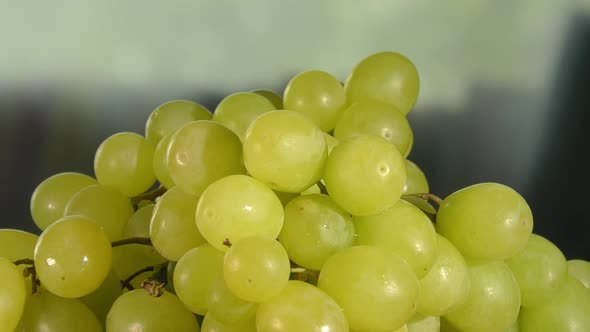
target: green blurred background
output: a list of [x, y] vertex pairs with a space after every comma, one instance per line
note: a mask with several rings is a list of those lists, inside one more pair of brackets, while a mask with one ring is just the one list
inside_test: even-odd
[[27, 208], [31, 192], [42, 179], [61, 171], [77, 171], [92, 174], [93, 153], [103, 139], [120, 130], [143, 133], [144, 121], [157, 104], [173, 99], [192, 99], [213, 109], [222, 97], [234, 92], [265, 88], [281, 93], [287, 81], [295, 74], [306, 69], [324, 69], [343, 81], [355, 63], [367, 55], [387, 49], [405, 54], [417, 65], [421, 78], [421, 90], [417, 105], [409, 116], [416, 139], [410, 158], [421, 166], [429, 178], [433, 193], [443, 196], [470, 184], [486, 181], [502, 182], [515, 188], [529, 201], [535, 216], [535, 231], [555, 242], [569, 258], [590, 258], [590, 248], [586, 191], [590, 183], [585, 161], [588, 149], [590, 53], [590, 0], [494, 0], [406, 1], [399, 0], [255, 1], [86, 1], [58, 0], [49, 2], [0, 0], [0, 170], [2, 215], [0, 225], [36, 231]]

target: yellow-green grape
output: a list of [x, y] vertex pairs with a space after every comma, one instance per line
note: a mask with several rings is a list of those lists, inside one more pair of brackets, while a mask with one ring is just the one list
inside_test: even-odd
[[291, 200], [301, 195], [298, 193], [287, 193], [278, 191], [274, 191], [274, 192], [281, 202], [284, 208]]
[[177, 295], [187, 308], [193, 312], [202, 315], [208, 312], [208, 302], [210, 289], [215, 282], [223, 277], [223, 264], [224, 254], [207, 243], [190, 250], [180, 258], [174, 269], [173, 278], [174, 288]]
[[290, 273], [290, 265], [289, 258], [285, 250], [280, 243], [272, 238], [257, 236], [243, 238], [231, 246], [224, 257], [223, 270], [223, 276], [229, 290], [238, 297], [244, 300], [252, 302], [264, 302], [280, 293], [282, 289], [286, 286]]
[[581, 282], [586, 288], [590, 288], [590, 262], [583, 260], [574, 259], [567, 261], [568, 271], [569, 276], [574, 278]]
[[519, 332], [543, 332], [566, 331], [590, 331], [590, 292], [581, 282], [569, 276], [566, 281], [551, 300], [538, 305], [522, 308], [519, 317]]
[[187, 123], [199, 120], [211, 120], [212, 115], [206, 108], [199, 104], [191, 101], [183, 100], [174, 100], [162, 104], [152, 111], [146, 123], [145, 134], [146, 139], [155, 147], [160, 140], [166, 135], [174, 132], [179, 128]]
[[405, 158], [405, 163], [407, 176], [402, 195], [407, 195], [423, 193], [429, 193], [429, 185], [425, 175], [421, 169], [416, 164], [409, 160]]
[[388, 252], [392, 252], [398, 255], [410, 265], [417, 277], [421, 278], [426, 275], [434, 263], [438, 252], [436, 231], [429, 218], [419, 209], [413, 205], [403, 200], [398, 200], [394, 205], [378, 215], [359, 217], [354, 216], [355, 227], [357, 234], [356, 244], [376, 246]]
[[251, 176], [263, 182], [275, 190], [294, 193], [303, 191], [319, 181], [327, 156], [327, 145], [322, 132], [311, 120], [298, 112], [281, 110], [268, 112], [260, 116], [251, 124], [246, 133], [243, 146], [245, 166]]
[[99, 183], [108, 187], [114, 188], [129, 197], [135, 196], [144, 192], [154, 184], [155, 178], [153, 167], [154, 151], [154, 146], [148, 142], [145, 138], [135, 133], [127, 132], [123, 132], [112, 135], [102, 142], [96, 152], [94, 160], [94, 172]]
[[419, 78], [417, 70], [414, 64], [407, 58], [399, 53], [391, 52], [380, 52], [367, 57], [357, 64], [348, 78], [345, 83], [346, 96], [349, 103], [367, 100], [374, 100], [384, 102], [396, 106], [403, 114], [407, 114], [413, 107], [417, 99], [419, 92]]
[[412, 130], [406, 116], [399, 111], [395, 106], [375, 101], [365, 101], [354, 103], [344, 110], [334, 130], [334, 136], [339, 140], [344, 140], [355, 136], [364, 135], [374, 135], [382, 137], [394, 144], [400, 153], [404, 156], [409, 155], [413, 135]]
[[15, 331], [24, 332], [63, 332], [70, 331], [101, 332], [105, 330], [96, 316], [84, 303], [77, 299], [63, 298], [46, 291], [42, 291], [31, 296], [27, 301], [23, 315], [18, 327]]
[[539, 305], [549, 301], [557, 292], [559, 287], [566, 282], [568, 275], [567, 261], [562, 252], [552, 243], [546, 239], [536, 234], [532, 234], [523, 250], [519, 252], [505, 261], [513, 273], [518, 282], [521, 294], [521, 303], [522, 307]]
[[451, 324], [461, 331], [476, 331], [480, 332], [495, 331], [505, 331], [514, 323], [518, 316], [520, 307], [520, 290], [517, 282], [507, 265], [501, 261], [495, 261], [489, 263], [468, 265], [471, 282], [471, 289], [465, 302], [444, 316]]
[[399, 200], [406, 180], [406, 172], [402, 156], [393, 144], [379, 136], [358, 136], [342, 142], [334, 148], [327, 161], [324, 172], [324, 179], [327, 190], [336, 203], [353, 215], [361, 216], [377, 214], [389, 208]]
[[35, 248], [34, 261], [36, 271], [39, 279], [45, 288], [56, 295], [68, 298], [77, 298], [88, 294], [94, 291], [100, 286], [107, 276], [111, 267], [112, 253], [111, 244], [106, 234], [99, 225], [92, 220], [83, 216], [68, 216], [57, 221], [44, 230], [39, 239]]
[[127, 332], [136, 331], [149, 332], [163, 331], [177, 332], [183, 331], [199, 332], [200, 328], [196, 318], [175, 295], [165, 292], [159, 297], [152, 296], [142, 289], [138, 289], [126, 293], [122, 295], [115, 301], [108, 314], [106, 322], [106, 332]]
[[154, 170], [154, 174], [161, 185], [168, 189], [170, 189], [175, 186], [175, 184], [171, 177], [168, 169], [167, 160], [167, 153], [170, 141], [173, 133], [169, 133], [160, 140], [156, 146], [154, 153], [153, 166]]
[[232, 175], [219, 180], [210, 185], [203, 193], [199, 200], [196, 210], [196, 225], [201, 233], [209, 243], [219, 250], [224, 251], [228, 249], [224, 242], [228, 239], [232, 244], [245, 237], [256, 235], [265, 236], [275, 240], [283, 225], [283, 207], [279, 199], [272, 190], [259, 181], [251, 177], [243, 175]]
[[424, 316], [419, 314], [415, 314], [406, 324], [408, 332], [440, 332], [440, 317], [436, 316]]
[[356, 246], [341, 250], [330, 257], [323, 266], [319, 276], [318, 287], [335, 300], [342, 308], [352, 331], [390, 332], [403, 326], [408, 319], [414, 314], [419, 290], [418, 280], [409, 265], [394, 254], [388, 254], [376, 247], [370, 246]]
[[219, 179], [232, 174], [244, 174], [245, 170], [242, 161], [242, 145], [237, 135], [224, 126], [216, 122], [203, 120], [190, 123], [180, 128], [171, 138], [167, 154], [167, 162], [169, 174], [178, 187], [187, 193], [199, 196], [208, 185]]
[[23, 276], [23, 272], [8, 259], [0, 256], [0, 331], [13, 331], [17, 325], [23, 312], [27, 295], [27, 290], [25, 284], [25, 280]]
[[324, 132], [324, 137], [326, 141], [328, 151], [328, 155], [331, 153], [334, 148], [335, 147], [339, 144], [339, 140], [337, 139], [333, 136], [329, 134]]
[[[302, 331], [311, 332], [322, 332], [326, 331], [335, 332], [349, 332], [347, 320], [338, 304], [329, 296], [326, 293], [314, 286], [301, 281], [291, 280], [281, 292], [270, 300], [264, 303], [260, 304], [256, 316], [256, 324], [258, 332], [298, 332]], [[391, 328], [388, 332], [392, 332]]]
[[[12, 262], [21, 259], [33, 259], [34, 255], [34, 250], [38, 237], [37, 235], [20, 230], [8, 229], [0, 229], [0, 256], [5, 258]], [[25, 278], [27, 291], [27, 297], [32, 293], [31, 276]], [[22, 264], [17, 267], [22, 271], [28, 266], [23, 264]]]
[[327, 72], [316, 70], [309, 70], [301, 73], [292, 78], [286, 86], [283, 96], [285, 109], [301, 112], [310, 118], [322, 131], [327, 132], [331, 131], [335, 126], [341, 113], [346, 106], [346, 99], [343, 87], [339, 81]]
[[243, 141], [247, 129], [254, 120], [259, 116], [267, 112], [277, 109], [275, 105], [266, 97], [256, 93], [246, 92], [239, 92], [226, 97], [219, 104], [215, 110], [213, 120], [223, 125], [231, 130]]
[[77, 193], [72, 197], [66, 206], [64, 216], [80, 215], [85, 216], [92, 220], [102, 227], [112, 241], [121, 240], [124, 228], [127, 222], [134, 212], [130, 200], [119, 192], [113, 189], [98, 184], [96, 185], [88, 186]]
[[304, 191], [299, 194], [302, 195], [319, 194], [321, 193], [321, 190], [317, 184], [318, 183], [316, 183]]
[[437, 231], [451, 242], [467, 258], [483, 260], [501, 260], [512, 256], [524, 248], [533, 229], [533, 219], [531, 211], [526, 201], [515, 191], [509, 187], [498, 183], [480, 183], [460, 190], [446, 197], [440, 206], [436, 219]]
[[467, 265], [463, 257], [457, 249], [445, 238], [437, 234], [438, 246], [438, 250], [436, 260], [429, 273], [420, 280], [420, 292], [418, 302], [417, 311], [423, 315], [436, 316], [444, 315], [465, 302], [470, 291], [471, 281]]
[[252, 302], [242, 300], [236, 296], [228, 289], [224, 279], [220, 278], [212, 284], [209, 291], [207, 304], [208, 308], [207, 315], [213, 316], [218, 321], [224, 324], [232, 324], [250, 319], [256, 316], [257, 304]]
[[283, 109], [283, 100], [281, 96], [275, 92], [270, 90], [262, 89], [258, 89], [260, 90], [255, 90], [251, 92], [260, 95], [264, 97], [272, 103], [277, 110]]
[[319, 271], [330, 256], [339, 250], [354, 245], [355, 231], [351, 216], [334, 202], [329, 196], [320, 194], [311, 194], [297, 197], [290, 202], [285, 208], [285, 218], [283, 227], [279, 236], [279, 240], [287, 252], [291, 260], [305, 268]]
[[177, 261], [189, 250], [202, 244], [206, 241], [201, 234], [195, 223], [195, 211], [197, 204], [198, 197], [185, 193], [179, 187], [174, 187], [161, 196], [155, 207], [150, 224], [149, 233], [154, 248], [164, 257], [169, 260]]
[[46, 179], [37, 186], [32, 195], [30, 205], [30, 210], [34, 223], [42, 230], [58, 219], [64, 216], [64, 212], [66, 205], [73, 195], [86, 187], [97, 183], [95, 179], [86, 175], [72, 172], [60, 173], [52, 176]]
[[253, 316], [249, 319], [232, 323], [224, 323], [217, 320], [210, 312], [205, 315], [203, 320], [201, 328], [201, 332], [257, 332], [256, 321], [255, 316]]
[[121, 283], [115, 272], [112, 269], [98, 289], [87, 295], [79, 299], [96, 315], [96, 317], [103, 323], [104, 323], [109, 310], [114, 302], [122, 293], [122, 288]]

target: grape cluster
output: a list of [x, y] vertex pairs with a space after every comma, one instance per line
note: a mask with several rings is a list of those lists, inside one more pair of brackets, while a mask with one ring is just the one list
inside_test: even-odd
[[533, 232], [533, 216], [528, 204], [514, 189], [498, 183], [480, 183], [457, 191], [443, 200], [430, 193], [426, 177], [417, 165], [408, 160], [414, 137], [406, 116], [416, 102], [420, 83], [415, 65], [400, 53], [384, 52], [369, 56], [358, 63], [344, 84], [328, 73], [315, 70], [303, 72], [289, 82], [282, 97], [267, 90], [235, 93], [222, 100], [213, 113], [195, 102], [178, 100], [159, 105], [148, 117], [144, 136], [126, 131], [107, 138], [98, 148], [94, 160], [95, 178], [77, 173], [60, 173], [41, 182], [31, 197], [31, 215], [42, 232], [40, 236], [12, 229], [0, 229], [0, 331], [108, 331], [304, 332], [557, 331], [590, 331], [590, 262], [566, 259], [554, 244]]

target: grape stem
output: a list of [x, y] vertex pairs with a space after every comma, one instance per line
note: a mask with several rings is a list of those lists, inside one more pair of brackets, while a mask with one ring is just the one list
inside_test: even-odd
[[39, 282], [36, 277], [36, 271], [34, 267], [35, 266], [31, 266], [26, 268], [23, 270], [23, 276], [26, 278], [30, 276], [31, 276], [31, 286], [32, 294], [35, 294], [37, 291], [37, 286], [39, 283]]
[[19, 265], [34, 265], [34, 261], [32, 259], [28, 259], [29, 258], [25, 259], [20, 259], [13, 262], [13, 264], [18, 266]]
[[411, 196], [419, 198], [424, 200], [436, 202], [435, 203], [439, 206], [442, 204], [443, 201], [444, 200], [439, 197], [433, 194], [429, 193], [419, 193], [415, 194], [410, 194], [406, 196]]
[[111, 244], [112, 247], [114, 247], [131, 244], [136, 244], [147, 245], [151, 246], [153, 244], [152, 243], [150, 238], [138, 237], [132, 237], [134, 238], [122, 239], [124, 240], [113, 241]]
[[328, 193], [327, 189], [324, 184], [320, 181], [318, 181], [317, 184], [318, 188], [319, 187], [321, 195], [322, 194], [328, 195]]
[[157, 266], [149, 266], [135, 272], [129, 276], [129, 277], [124, 280], [121, 281], [121, 284], [122, 288], [126, 288], [129, 290], [133, 290], [133, 288], [130, 283], [137, 277], [143, 273], [148, 272], [150, 272], [155, 270]]
[[139, 203], [144, 200], [153, 201], [158, 197], [164, 194], [167, 190], [164, 186], [159, 186], [159, 187], [153, 190], [149, 191], [137, 196], [131, 198], [131, 202], [135, 210], [136, 209], [137, 209]]
[[148, 279], [149, 280], [144, 280], [141, 285], [141, 288], [145, 289], [147, 291], [149, 295], [155, 297], [159, 297], [163, 295], [165, 291], [164, 286], [165, 288], [165, 284], [160, 282], [156, 280], [152, 280]]

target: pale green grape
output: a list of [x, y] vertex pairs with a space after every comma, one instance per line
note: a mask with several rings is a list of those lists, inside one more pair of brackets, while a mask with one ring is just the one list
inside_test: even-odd
[[226, 97], [219, 104], [216, 108], [213, 116], [213, 120], [225, 126], [231, 130], [243, 141], [247, 129], [254, 120], [259, 116], [267, 112], [278, 109], [267, 97], [260, 94], [248, 92], [239, 92]]
[[301, 112], [310, 118], [324, 133], [333, 130], [340, 115], [346, 106], [346, 99], [343, 87], [339, 81], [327, 72], [316, 70], [309, 70], [301, 73], [292, 78], [287, 85], [284, 91], [284, 109]]
[[318, 183], [316, 183], [304, 191], [299, 194], [302, 195], [319, 194], [321, 193], [321, 190], [317, 184]]
[[[0, 257], [4, 257], [12, 262], [21, 259], [33, 259], [34, 255], [34, 250], [38, 237], [37, 235], [19, 230], [9, 229], [0, 229]], [[31, 276], [25, 278], [27, 291], [27, 297], [32, 293]], [[17, 267], [22, 271], [28, 266], [23, 264]]]
[[207, 315], [212, 316], [218, 321], [225, 324], [231, 324], [247, 320], [254, 317], [257, 309], [257, 304], [252, 302], [242, 300], [236, 296], [228, 289], [224, 279], [220, 278], [212, 284], [209, 291], [207, 304], [208, 310]]
[[460, 190], [446, 197], [440, 206], [436, 219], [437, 231], [451, 241], [464, 256], [474, 259], [495, 260], [504, 259], [512, 256], [524, 248], [533, 229], [533, 219], [531, 211], [526, 201], [515, 191], [509, 187], [496, 183], [480, 183]]
[[354, 217], [355, 228], [358, 236], [356, 240], [357, 244], [376, 246], [386, 251], [396, 253], [409, 264], [418, 278], [425, 276], [435, 262], [437, 254], [437, 239], [436, 232], [429, 218], [419, 209], [413, 205], [403, 200], [398, 200], [394, 205], [378, 215], [359, 217]]
[[527, 306], [538, 305], [548, 301], [557, 293], [559, 287], [566, 282], [568, 274], [568, 269], [566, 259], [561, 251], [552, 243], [546, 239], [533, 233], [529, 238], [525, 247], [519, 252], [505, 261], [513, 273], [518, 282], [521, 294], [521, 306]]
[[282, 227], [284, 214], [282, 205], [279, 199], [272, 190], [259, 181], [251, 177], [243, 175], [232, 175], [219, 180], [210, 185], [203, 193], [199, 200], [196, 210], [196, 225], [207, 241], [217, 249], [225, 252], [228, 248], [223, 244], [227, 238], [232, 244], [245, 237], [255, 235], [266, 236], [273, 239], [277, 237]]
[[328, 155], [331, 153], [334, 148], [335, 147], [339, 144], [339, 140], [337, 139], [333, 136], [329, 134], [324, 132], [324, 136], [327, 146], [328, 151]]
[[274, 192], [281, 202], [283, 206], [285, 206], [292, 200], [301, 195], [298, 193], [287, 193], [278, 191], [274, 191]]
[[395, 106], [375, 101], [363, 101], [354, 103], [344, 110], [334, 130], [334, 136], [339, 140], [344, 140], [355, 136], [364, 135], [372, 135], [381, 136], [395, 145], [398, 150], [403, 156], [407, 156], [410, 151], [413, 134], [409, 123], [405, 116]]
[[416, 164], [409, 160], [405, 158], [405, 164], [406, 168], [407, 176], [402, 195], [406, 195], [422, 193], [429, 193], [429, 185], [425, 175], [421, 169]]
[[445, 238], [437, 234], [438, 246], [438, 250], [436, 260], [429, 273], [420, 280], [420, 290], [417, 311], [423, 315], [440, 316], [452, 311], [456, 307], [463, 304], [467, 299], [470, 290], [471, 282], [467, 265], [463, 257], [457, 249]]
[[519, 332], [553, 332], [557, 331], [580, 332], [590, 331], [590, 292], [581, 282], [569, 276], [565, 283], [559, 288], [558, 292], [550, 301], [534, 306], [522, 308], [519, 317]]
[[412, 108], [416, 102], [419, 91], [419, 78], [417, 70], [414, 64], [407, 58], [399, 53], [391, 52], [380, 52], [367, 57], [357, 64], [348, 78], [345, 83], [346, 96], [349, 103], [367, 100], [374, 100], [384, 102], [396, 106], [403, 114], [407, 114]]
[[64, 216], [81, 215], [88, 217], [102, 227], [112, 241], [121, 240], [125, 224], [133, 214], [133, 208], [129, 199], [119, 192], [113, 189], [98, 184], [96, 185], [88, 186], [77, 193], [72, 197], [66, 206]]
[[224, 258], [223, 269], [224, 279], [229, 290], [238, 297], [244, 300], [254, 302], [264, 302], [275, 296], [286, 286], [290, 273], [290, 265], [289, 258], [285, 250], [280, 243], [272, 238], [257, 236], [245, 237], [231, 245]]
[[135, 133], [127, 132], [122, 132], [113, 135], [104, 140], [99, 147], [96, 152], [94, 160], [94, 172], [99, 183], [105, 186], [114, 188], [129, 197], [135, 196], [144, 192], [154, 184], [156, 178], [153, 170], [154, 148], [145, 138]]
[[270, 300], [264, 303], [260, 304], [256, 316], [256, 324], [258, 332], [298, 332], [302, 331], [311, 332], [349, 332], [347, 320], [338, 304], [329, 296], [323, 291], [312, 285], [299, 281], [291, 280], [281, 292]]
[[25, 280], [21, 269], [14, 265], [9, 259], [0, 256], [0, 331], [5, 332], [11, 332], [17, 325], [23, 312], [27, 295], [27, 290], [25, 284]]
[[423, 316], [419, 314], [415, 314], [406, 324], [408, 332], [440, 332], [440, 317], [436, 316]]
[[283, 109], [283, 101], [282, 97], [273, 91], [264, 89], [258, 89], [260, 90], [255, 90], [250, 92], [260, 95], [264, 97], [272, 103], [277, 110]]
[[189, 250], [205, 242], [195, 223], [195, 211], [197, 204], [198, 197], [185, 193], [179, 187], [174, 187], [161, 196], [155, 207], [150, 224], [149, 233], [154, 248], [164, 257], [169, 260], [176, 261]]
[[199, 196], [208, 185], [215, 181], [229, 175], [246, 173], [242, 161], [242, 145], [237, 135], [224, 126], [216, 122], [203, 120], [190, 123], [180, 128], [171, 138], [167, 153], [167, 163], [170, 176], [180, 189], [192, 195]]
[[168, 189], [170, 189], [175, 186], [175, 184], [171, 177], [168, 169], [167, 160], [167, 153], [170, 141], [173, 134], [174, 133], [170, 133], [163, 137], [158, 143], [154, 151], [154, 157], [153, 162], [154, 174], [161, 185]]
[[353, 215], [371, 215], [379, 213], [396, 203], [400, 198], [406, 178], [406, 172], [402, 156], [393, 144], [379, 136], [358, 136], [342, 142], [334, 148], [327, 161], [324, 172], [324, 181], [331, 198], [343, 208]]
[[268, 185], [274, 190], [289, 192], [302, 192], [320, 180], [322, 171], [327, 157], [327, 145], [322, 132], [311, 120], [298, 112], [281, 110], [268, 112], [257, 118], [249, 127], [244, 138], [244, 163], [250, 175]]
[[208, 311], [208, 306], [209, 292], [215, 282], [223, 277], [223, 253], [208, 244], [204, 244], [190, 250], [180, 258], [175, 267], [173, 277], [174, 288], [177, 295], [187, 308], [193, 312], [198, 314], [203, 315]]
[[98, 289], [87, 295], [79, 299], [96, 315], [99, 320], [104, 323], [109, 310], [114, 302], [123, 292], [120, 280], [112, 269]]
[[106, 278], [111, 267], [112, 253], [111, 244], [105, 232], [92, 220], [83, 216], [68, 216], [57, 221], [44, 230], [39, 238], [35, 248], [34, 259], [35, 268], [39, 279], [45, 288], [56, 295], [68, 298], [77, 298], [88, 294], [96, 290]]
[[24, 332], [67, 332], [71, 331], [98, 332], [104, 331], [103, 327], [98, 319], [95, 315], [84, 303], [77, 299], [63, 298], [46, 291], [42, 291], [31, 296], [27, 302], [19, 326], [15, 331]]
[[583, 260], [567, 260], [568, 270], [568, 275], [580, 281], [586, 288], [590, 288], [590, 262]]
[[73, 195], [85, 187], [96, 184], [96, 180], [86, 175], [78, 173], [69, 172], [67, 173], [60, 173], [52, 176], [46, 179], [37, 186], [32, 195], [30, 205], [30, 210], [33, 220], [38, 227], [42, 230], [58, 219], [64, 216], [64, 212], [66, 205]]
[[444, 316], [451, 324], [461, 331], [470, 332], [505, 331], [514, 323], [518, 316], [520, 305], [520, 293], [517, 281], [506, 264], [500, 260], [488, 263], [468, 265], [471, 282], [470, 292], [465, 302]]
[[174, 100], [162, 104], [152, 111], [146, 123], [145, 134], [146, 139], [155, 147], [160, 140], [166, 135], [174, 132], [179, 128], [187, 123], [199, 120], [211, 120], [212, 115], [206, 108], [199, 104], [191, 101], [183, 100]]
[[207, 313], [204, 318], [201, 329], [201, 332], [257, 332], [255, 316], [252, 316], [252, 318], [234, 323], [223, 323], [217, 320], [211, 313]]
[[354, 245], [355, 231], [351, 216], [334, 202], [329, 196], [320, 194], [311, 194], [297, 197], [290, 202], [285, 208], [285, 218], [283, 227], [279, 236], [279, 240], [287, 252], [291, 260], [303, 267], [314, 270], [320, 270], [326, 260], [333, 254], [339, 250]]
[[134, 213], [126, 224], [123, 233], [124, 238], [142, 237], [146, 238], [149, 237], [149, 230], [150, 224], [155, 207], [155, 204], [151, 203], [145, 205], [140, 208]]
[[341, 250], [330, 257], [323, 266], [319, 276], [318, 287], [335, 300], [342, 308], [352, 331], [365, 332], [390, 332], [403, 326], [408, 319], [414, 314], [419, 290], [419, 283], [410, 266], [394, 254], [388, 254], [376, 247], [370, 246], [356, 246]]
[[166, 292], [161, 296], [157, 297], [151, 296], [143, 289], [138, 289], [126, 293], [122, 295], [116, 300], [108, 314], [106, 322], [106, 332], [133, 332], [137, 331], [146, 332], [199, 332], [200, 328], [196, 318], [183, 304], [176, 295]]

